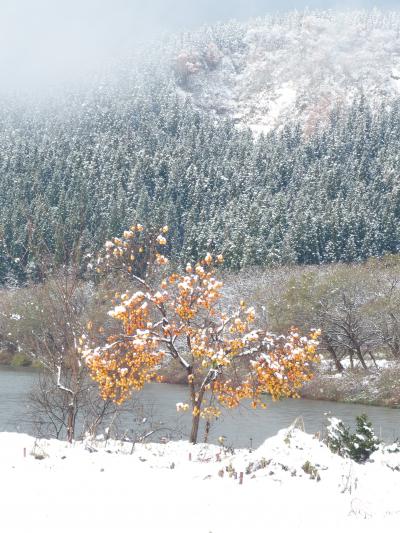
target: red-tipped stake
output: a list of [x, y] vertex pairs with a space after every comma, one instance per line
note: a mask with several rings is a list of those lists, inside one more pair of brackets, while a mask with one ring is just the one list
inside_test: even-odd
[[242, 485], [243, 483], [243, 472], [240, 472], [239, 477], [239, 484]]
[[193, 460], [192, 459], [192, 456], [190, 452], [189, 454], [189, 461]]

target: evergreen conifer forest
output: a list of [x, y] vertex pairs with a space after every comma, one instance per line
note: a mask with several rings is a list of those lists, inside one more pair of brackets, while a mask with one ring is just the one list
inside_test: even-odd
[[[150, 226], [168, 225], [170, 229], [168, 254], [177, 263], [196, 260], [208, 251], [224, 254], [226, 268], [236, 270], [253, 265], [308, 264], [361, 261], [369, 257], [398, 252], [400, 245], [400, 161], [400, 100], [394, 96], [373, 99], [361, 89], [345, 102], [333, 99], [329, 108], [310, 125], [300, 114], [260, 133], [240, 124], [232, 114], [207, 107], [196, 96], [196, 86], [218, 69], [222, 54], [238, 57], [245, 46], [244, 25], [227, 24], [187, 36], [189, 43], [176, 39], [146, 52], [131, 68], [126, 65], [99, 83], [43, 101], [2, 99], [0, 111], [0, 179], [1, 281], [39, 279], [43, 274], [40, 261], [46, 255], [55, 267], [97, 251], [106, 240], [137, 221]], [[374, 28], [389, 24], [384, 17], [364, 15], [365, 21]], [[280, 24], [292, 31], [297, 19], [292, 14]], [[182, 58], [182, 49], [198, 50]], [[391, 32], [399, 20], [398, 16], [390, 25]]]

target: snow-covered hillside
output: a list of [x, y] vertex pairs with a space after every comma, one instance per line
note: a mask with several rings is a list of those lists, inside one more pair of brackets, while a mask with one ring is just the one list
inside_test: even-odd
[[178, 74], [178, 83], [183, 93], [191, 95], [199, 107], [213, 110], [219, 115], [228, 115], [235, 118], [239, 124], [247, 126], [258, 132], [267, 131], [292, 119], [301, 118], [305, 128], [312, 128], [319, 119], [325, 118], [334, 105], [347, 103], [362, 94], [376, 106], [400, 94], [400, 13], [373, 11], [340, 12], [328, 11], [296, 13], [254, 20], [246, 24], [232, 24], [204, 30], [195, 35], [187, 35], [181, 42], [180, 51], [175, 59], [175, 70]]
[[[194, 533], [236, 533], [276, 531], [316, 532], [350, 531], [354, 532], [385, 531], [398, 531], [400, 520], [400, 505], [398, 497], [400, 486], [400, 457], [396, 446], [382, 448], [374, 453], [367, 464], [361, 465], [333, 454], [316, 438], [297, 429], [290, 428], [269, 439], [255, 451], [243, 450], [231, 451], [217, 446], [200, 444], [193, 446], [184, 441], [165, 444], [133, 444], [120, 442], [77, 442], [71, 445], [58, 441], [40, 441], [23, 434], [0, 433], [0, 472], [1, 530], [7, 533], [26, 532], [107, 532], [116, 531]], [[244, 479], [240, 485], [241, 471]]]

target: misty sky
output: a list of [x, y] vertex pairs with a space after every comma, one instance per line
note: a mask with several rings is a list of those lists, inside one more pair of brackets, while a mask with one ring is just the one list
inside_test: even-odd
[[400, 8], [400, 0], [217, 0], [0, 0], [0, 89], [43, 86], [52, 85], [87, 75], [104, 64], [108, 64], [133, 48], [137, 43], [167, 32], [185, 30], [220, 20], [243, 19], [278, 11], [309, 8], [346, 8], [359, 7]]

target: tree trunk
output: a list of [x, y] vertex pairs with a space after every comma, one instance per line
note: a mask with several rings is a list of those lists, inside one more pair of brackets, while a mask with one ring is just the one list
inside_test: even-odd
[[201, 407], [203, 400], [205, 390], [202, 386], [192, 406], [193, 407], [192, 424], [191, 432], [190, 437], [190, 443], [195, 444], [197, 443], [199, 426], [200, 420]]
[[344, 371], [344, 368], [338, 356], [337, 355], [335, 350], [332, 345], [328, 342], [326, 343], [327, 349], [333, 359], [335, 365], [338, 372], [340, 372], [340, 373]]
[[210, 420], [207, 420], [206, 423], [205, 428], [204, 439], [204, 443], [208, 443], [208, 439], [211, 426], [211, 424]]
[[76, 413], [75, 404], [75, 398], [71, 398], [71, 401], [68, 407], [67, 420], [67, 439], [70, 444], [73, 440], [75, 435], [75, 417]]
[[369, 351], [368, 353], [370, 356], [377, 370], [379, 368], [375, 358], [373, 355], [372, 351]]
[[[200, 409], [199, 407], [199, 411], [194, 414], [192, 418], [192, 425], [190, 437], [190, 443], [195, 444], [197, 443], [198, 434], [200, 418]], [[196, 404], [197, 406], [197, 401]]]
[[360, 361], [362, 366], [364, 370], [367, 370], [368, 368], [367, 364], [366, 364], [360, 347], [358, 346], [357, 345], [356, 350], [357, 356]]

